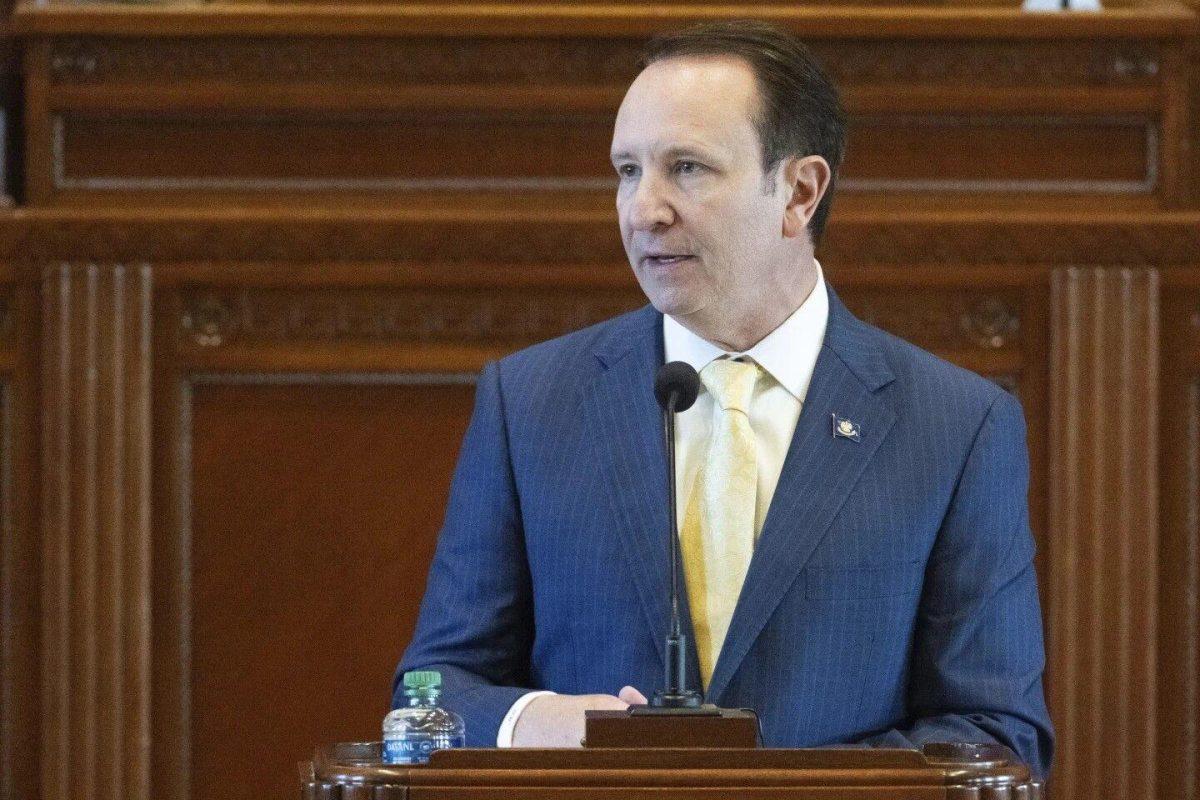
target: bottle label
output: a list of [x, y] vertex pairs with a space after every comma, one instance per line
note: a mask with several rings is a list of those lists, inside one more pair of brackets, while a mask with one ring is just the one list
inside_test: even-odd
[[422, 764], [427, 763], [433, 750], [464, 746], [464, 737], [443, 737], [414, 739], [394, 738], [384, 740], [383, 759], [385, 763], [394, 764]]

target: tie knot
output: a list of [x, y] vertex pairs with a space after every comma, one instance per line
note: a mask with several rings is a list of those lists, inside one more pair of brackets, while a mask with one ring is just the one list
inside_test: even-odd
[[748, 414], [751, 396], [760, 372], [758, 365], [751, 361], [738, 361], [724, 358], [712, 361], [703, 368], [700, 374], [701, 380], [723, 410], [736, 410]]

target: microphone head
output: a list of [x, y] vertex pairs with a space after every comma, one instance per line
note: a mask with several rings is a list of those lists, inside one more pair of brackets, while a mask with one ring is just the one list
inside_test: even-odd
[[700, 379], [697, 372], [691, 365], [681, 361], [672, 361], [659, 368], [655, 380], [654, 391], [658, 404], [665, 410], [669, 410], [670, 400], [674, 396], [674, 412], [684, 412], [693, 405], [698, 395], [700, 387]]

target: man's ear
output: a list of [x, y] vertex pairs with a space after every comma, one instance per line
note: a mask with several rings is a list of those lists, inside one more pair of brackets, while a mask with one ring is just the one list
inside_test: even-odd
[[829, 165], [822, 156], [812, 155], [801, 158], [791, 158], [786, 160], [782, 167], [782, 175], [786, 189], [792, 193], [785, 209], [782, 232], [785, 237], [794, 238], [805, 234], [807, 225], [830, 184], [831, 172]]

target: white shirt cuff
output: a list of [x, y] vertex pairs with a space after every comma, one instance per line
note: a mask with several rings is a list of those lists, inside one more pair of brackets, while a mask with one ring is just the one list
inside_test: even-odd
[[534, 699], [541, 696], [557, 694], [551, 691], [532, 691], [520, 697], [511, 707], [503, 719], [499, 728], [497, 738], [497, 747], [504, 748], [512, 747], [513, 734], [519, 717], [529, 703]]

